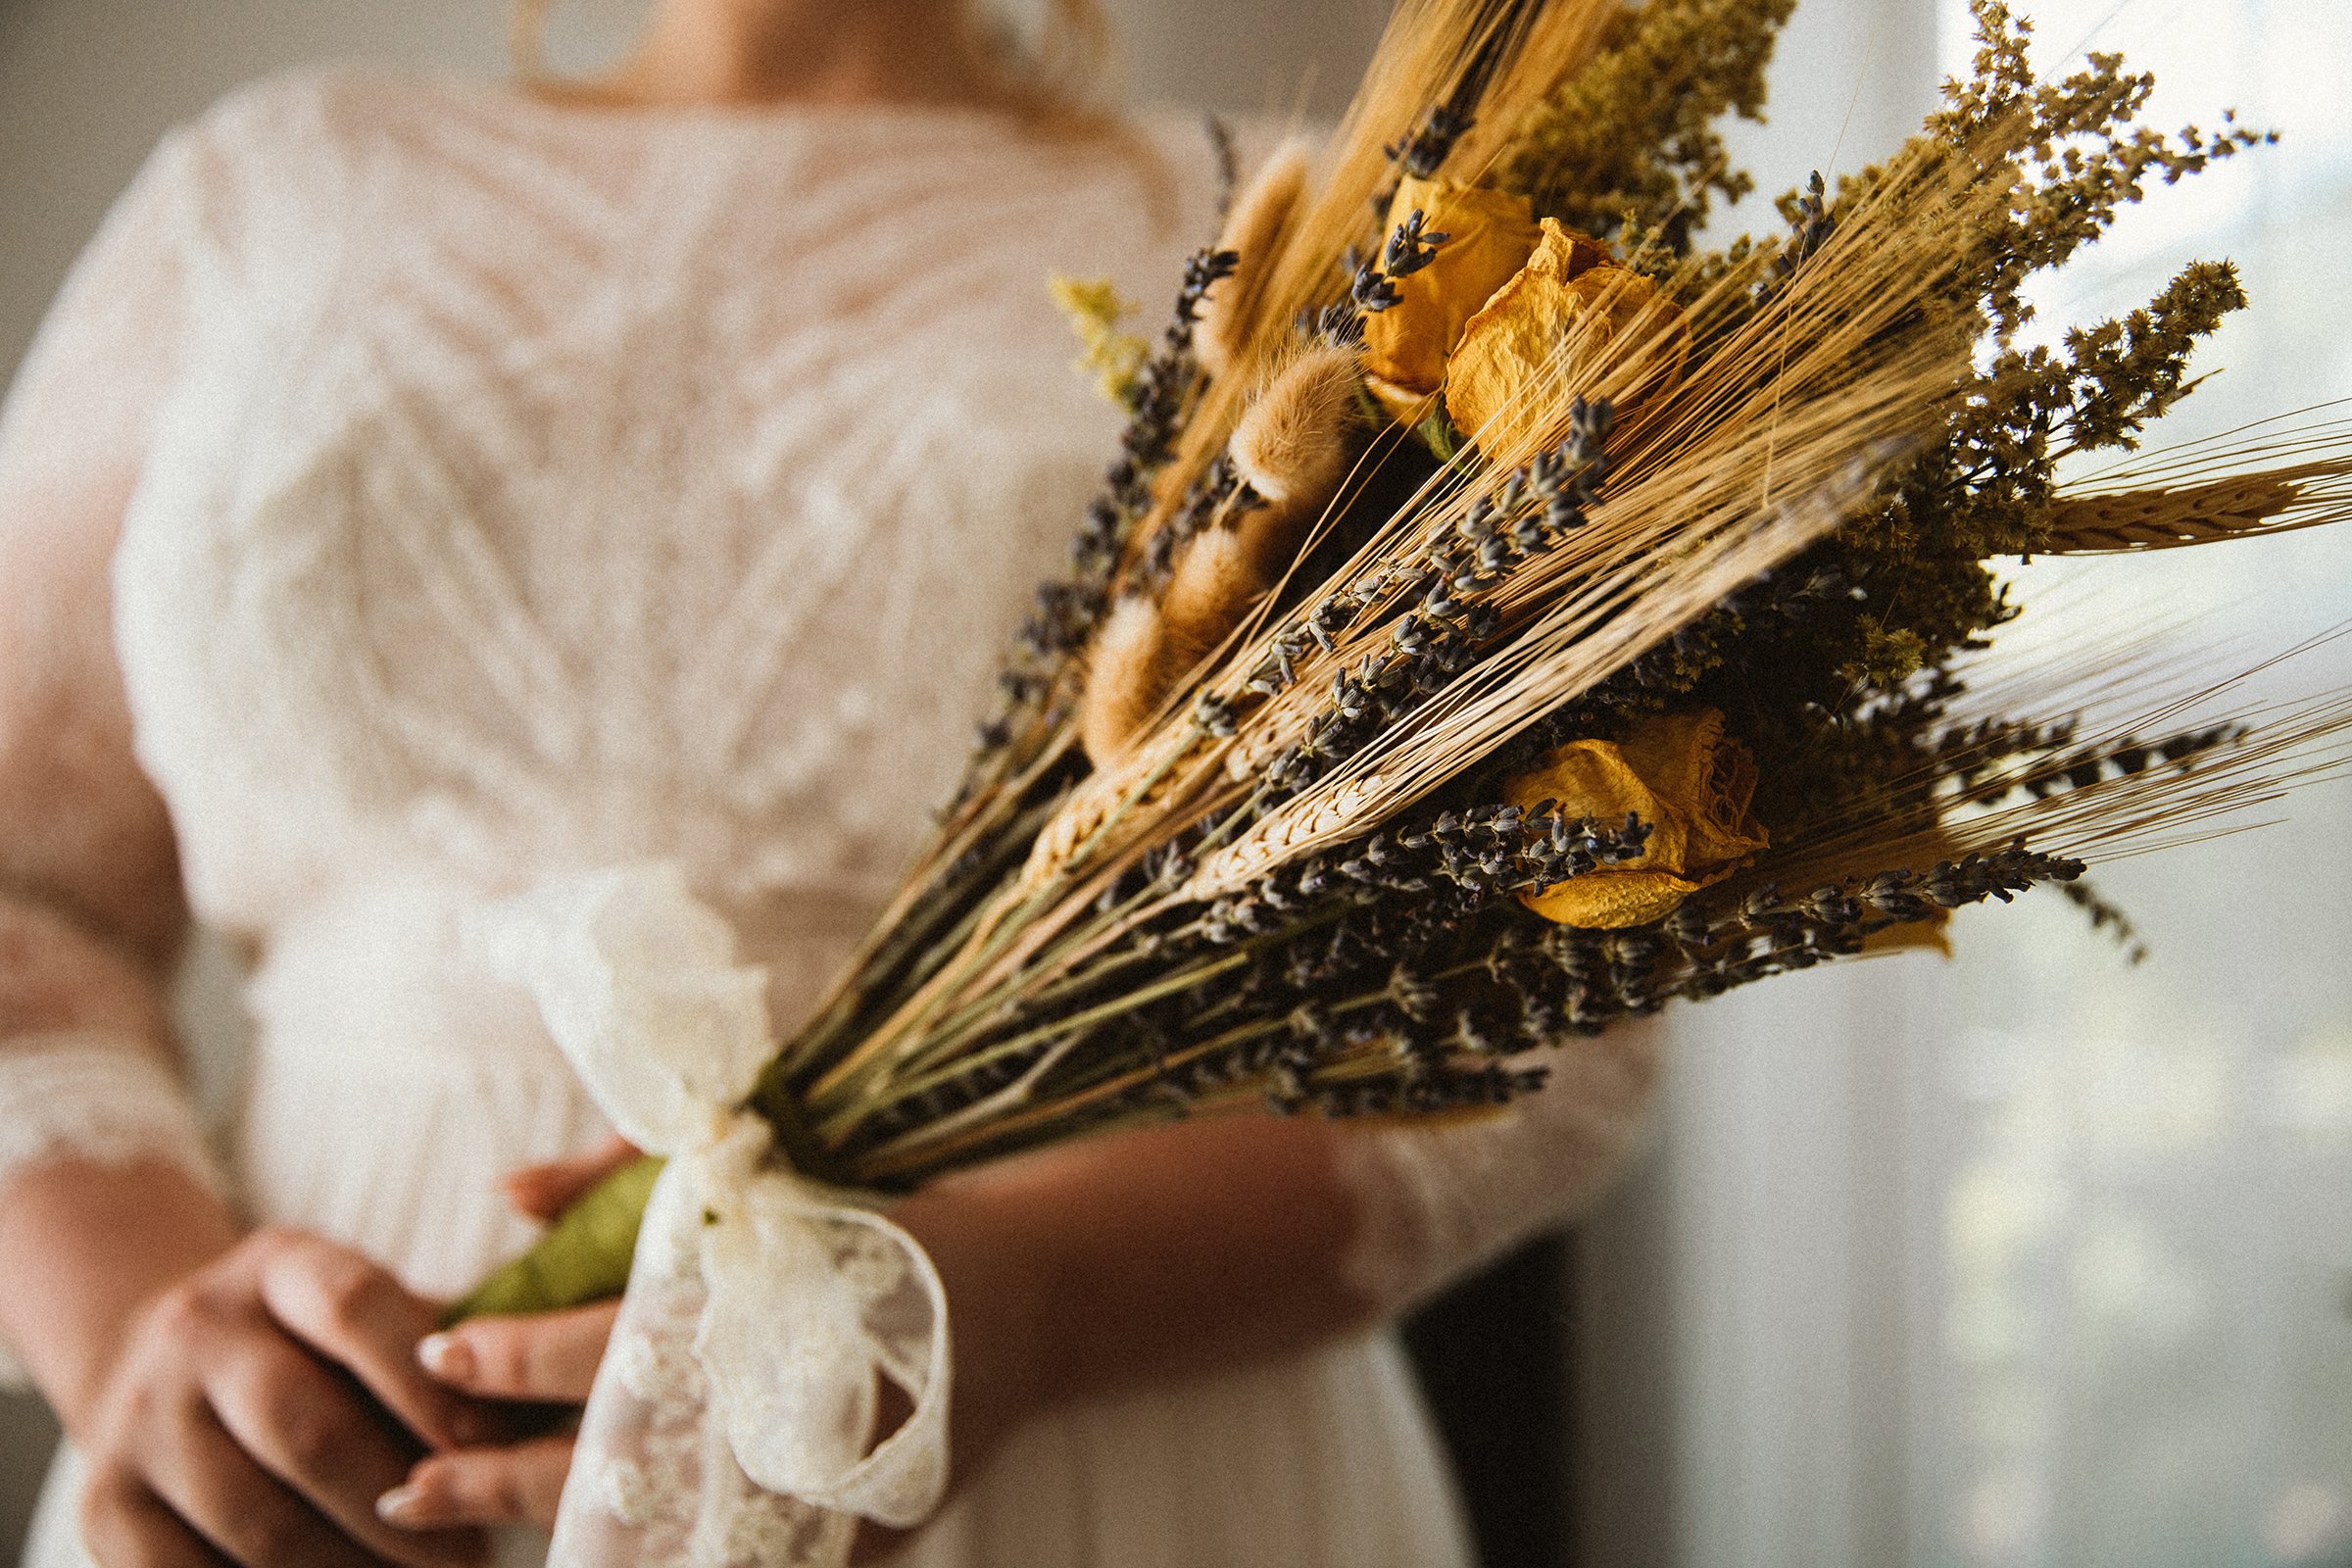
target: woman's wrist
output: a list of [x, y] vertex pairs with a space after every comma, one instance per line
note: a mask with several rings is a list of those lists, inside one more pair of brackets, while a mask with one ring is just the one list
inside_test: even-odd
[[21, 1171], [0, 1190], [0, 1253], [14, 1265], [0, 1275], [0, 1329], [72, 1436], [84, 1431], [138, 1312], [163, 1292], [232, 1248], [239, 1230], [223, 1200], [189, 1172], [170, 1160], [144, 1159], [116, 1164], [64, 1155]]

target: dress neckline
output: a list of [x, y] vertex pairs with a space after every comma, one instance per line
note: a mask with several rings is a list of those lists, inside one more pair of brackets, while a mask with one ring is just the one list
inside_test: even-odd
[[742, 135], [834, 129], [867, 134], [896, 131], [953, 139], [983, 133], [1021, 139], [1052, 134], [1007, 108], [974, 102], [902, 99], [859, 101], [784, 101], [769, 103], [606, 104], [588, 101], [570, 102], [534, 93], [514, 79], [441, 68], [419, 74], [431, 86], [481, 109], [541, 124], [581, 128], [589, 133], [668, 132], [707, 130]]

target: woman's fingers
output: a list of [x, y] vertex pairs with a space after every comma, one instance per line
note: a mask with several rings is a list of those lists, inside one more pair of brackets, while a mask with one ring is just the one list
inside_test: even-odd
[[416, 1465], [404, 1485], [384, 1494], [376, 1506], [383, 1518], [409, 1529], [445, 1529], [457, 1526], [480, 1526], [519, 1521], [552, 1528], [573, 1452], [573, 1439], [561, 1435], [505, 1446], [475, 1448], [428, 1456]]
[[488, 1430], [491, 1409], [432, 1381], [414, 1360], [433, 1309], [355, 1253], [318, 1238], [263, 1231], [167, 1288], [136, 1312], [79, 1436], [96, 1481], [84, 1494], [84, 1534], [108, 1568], [210, 1568], [221, 1561], [247, 1568], [445, 1568], [481, 1559], [488, 1543], [472, 1533], [416, 1534], [392, 1528], [374, 1513], [375, 1496], [403, 1477], [428, 1439], [449, 1444], [466, 1437], [467, 1411]]
[[[578, 1405], [588, 1398], [621, 1303], [614, 1299], [555, 1312], [477, 1317], [426, 1338], [417, 1348], [418, 1360], [435, 1378], [466, 1394], [486, 1398]], [[518, 1521], [552, 1526], [572, 1456], [573, 1440], [565, 1435], [496, 1446], [473, 1446], [431, 1454], [412, 1468], [405, 1483], [385, 1493], [375, 1504], [381, 1518], [408, 1529], [425, 1530]]]
[[380, 1557], [415, 1568], [442, 1568], [478, 1561], [487, 1544], [473, 1534], [420, 1536], [391, 1528], [376, 1514], [375, 1498], [403, 1478], [416, 1455], [347, 1382], [289, 1340], [262, 1341], [241, 1355], [216, 1365], [205, 1378], [206, 1391], [220, 1426], [260, 1466], [290, 1488], [343, 1534]]
[[500, 1184], [511, 1204], [524, 1216], [551, 1223], [605, 1177], [637, 1160], [641, 1152], [625, 1138], [615, 1135], [594, 1149], [581, 1153], [521, 1168], [508, 1175]]
[[147, 1483], [183, 1522], [241, 1568], [375, 1568], [375, 1559], [290, 1490], [263, 1470], [222, 1428], [209, 1406], [193, 1398], [157, 1412], [145, 1468]]
[[277, 1232], [258, 1248], [258, 1290], [265, 1306], [279, 1325], [329, 1360], [346, 1368], [428, 1447], [454, 1447], [484, 1441], [497, 1431], [493, 1418], [427, 1375], [416, 1361], [416, 1348], [438, 1321], [436, 1306], [403, 1288], [391, 1274], [356, 1252], [303, 1232]]
[[482, 1397], [577, 1404], [586, 1401], [620, 1304], [615, 1299], [554, 1312], [477, 1317], [426, 1338], [417, 1348], [418, 1358], [427, 1371], [452, 1388]]
[[134, 1475], [115, 1469], [92, 1474], [85, 1486], [78, 1515], [83, 1544], [94, 1559], [110, 1568], [232, 1568], [231, 1564]]

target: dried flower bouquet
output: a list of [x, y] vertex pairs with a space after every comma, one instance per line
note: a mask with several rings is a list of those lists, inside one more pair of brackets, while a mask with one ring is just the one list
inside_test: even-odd
[[[2173, 548], [2333, 521], [2352, 510], [2352, 452], [2339, 426], [2121, 466], [2096, 490], [2062, 484], [2064, 459], [2122, 448], [2191, 387], [2190, 350], [2244, 299], [2227, 263], [2189, 267], [2144, 308], [2028, 349], [2023, 285], [2098, 235], [2150, 179], [2177, 180], [2263, 139], [2235, 126], [2165, 136], [2134, 123], [2150, 83], [2107, 56], [2055, 82], [2033, 74], [2025, 26], [1997, 0], [1976, 0], [1982, 51], [1920, 135], [1885, 165], [1783, 197], [1786, 238], [1708, 251], [1695, 238], [1713, 199], [1745, 191], [1710, 124], [1761, 104], [1763, 64], [1793, 0], [1405, 0], [1343, 126], [1321, 154], [1287, 147], [1230, 195], [1224, 236], [1195, 259], [1157, 344], [1127, 336], [1106, 285], [1062, 284], [1095, 369], [1131, 418], [1063, 580], [1043, 588], [963, 787], [903, 889], [815, 1016], [760, 1069], [748, 1100], [792, 1170], [848, 1189], [893, 1191], [1037, 1144], [1171, 1116], [1260, 1107], [1320, 1115], [1479, 1113], [1542, 1083], [1544, 1056], [1628, 1015], [1889, 944], [1939, 943], [1949, 909], [2057, 882], [2106, 925], [2115, 914], [2077, 880], [2088, 857], [2175, 840], [2253, 795], [2336, 766], [2347, 703], [2326, 698], [2247, 723], [2076, 727], [2064, 671], [2042, 683], [2057, 718], [1968, 706], [1964, 672], [2016, 607], [1997, 562], [2033, 556]], [[618, 1289], [649, 1169], [611, 1182], [466, 1304], [469, 1311], [552, 1305]]]

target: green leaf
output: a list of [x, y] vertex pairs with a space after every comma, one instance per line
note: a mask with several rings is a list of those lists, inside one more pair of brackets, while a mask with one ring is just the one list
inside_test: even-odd
[[1414, 432], [1440, 462], [1449, 462], [1460, 448], [1461, 441], [1444, 408], [1440, 406], [1417, 426]]
[[444, 1325], [482, 1315], [541, 1312], [562, 1309], [618, 1295], [626, 1285], [642, 1219], [654, 1183], [666, 1161], [658, 1156], [645, 1156], [604, 1178], [565, 1210], [527, 1251], [493, 1272], [444, 1313]]

